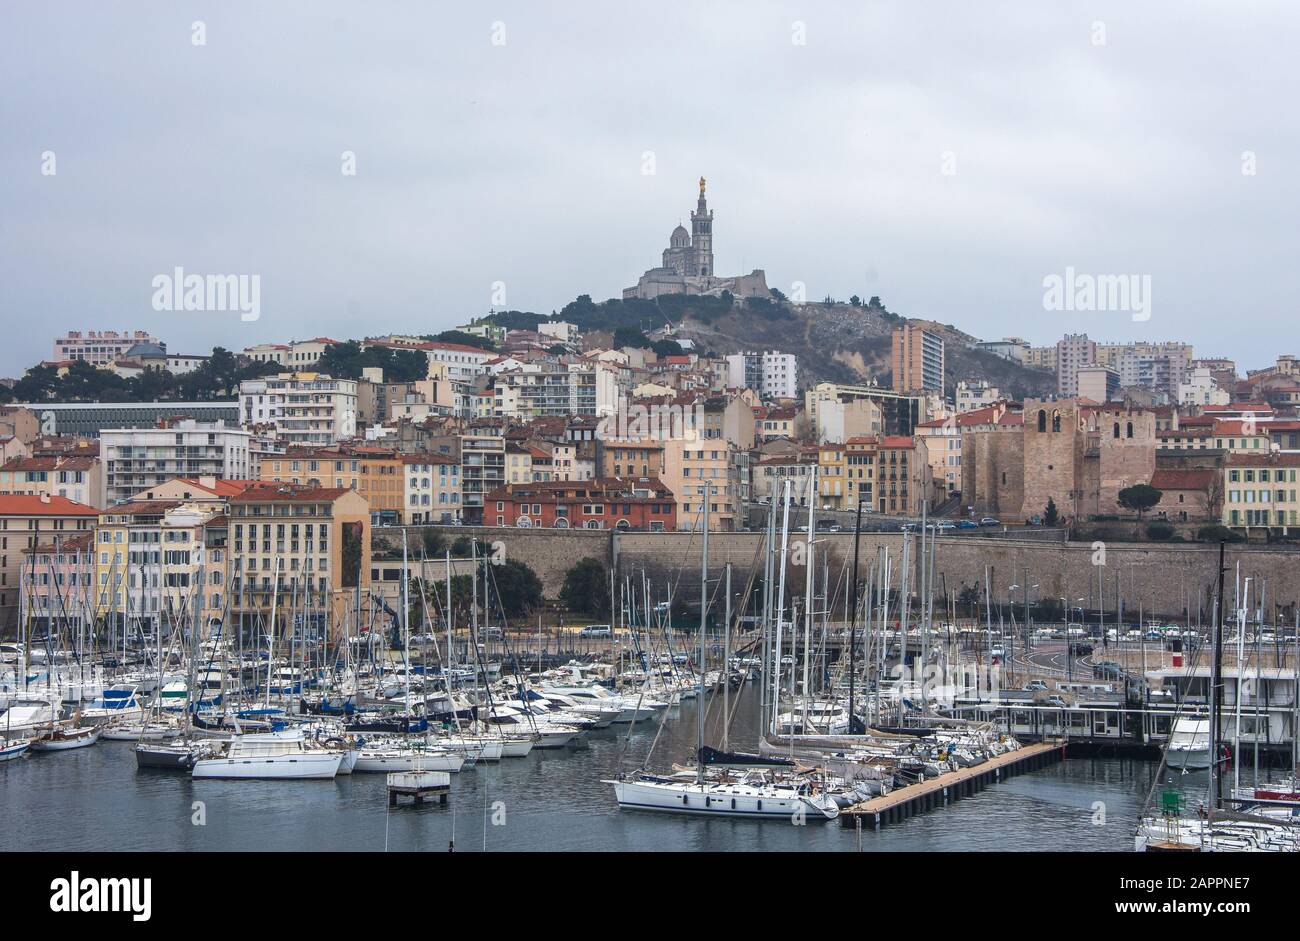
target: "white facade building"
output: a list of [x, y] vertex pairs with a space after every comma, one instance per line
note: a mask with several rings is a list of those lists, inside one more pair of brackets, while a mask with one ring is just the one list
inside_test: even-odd
[[181, 420], [168, 427], [147, 429], [103, 429], [100, 435], [100, 457], [105, 467], [105, 499], [108, 506], [131, 499], [134, 494], [178, 477], [196, 478], [206, 476], [230, 479], [250, 479], [250, 432], [223, 422], [198, 422], [194, 420]]
[[165, 348], [164, 344], [146, 331], [136, 331], [119, 333], [115, 331], [72, 331], [54, 339], [52, 358], [54, 362], [83, 360], [97, 366], [108, 366], [121, 357], [134, 345], [143, 343], [154, 344]]
[[332, 444], [356, 434], [357, 400], [357, 384], [355, 380], [339, 379], [316, 373], [284, 373], [277, 376], [246, 380], [240, 384], [239, 411], [244, 425], [266, 424], [274, 427], [277, 439], [286, 444], [316, 446]]
[[797, 395], [798, 375], [797, 359], [793, 354], [769, 351], [765, 352], [745, 352], [726, 356], [728, 386], [734, 388], [748, 387], [757, 392], [763, 399], [792, 398]]
[[1230, 402], [1231, 396], [1227, 391], [1220, 388], [1212, 377], [1210, 367], [1198, 366], [1190, 370], [1178, 387], [1178, 404], [1188, 406], [1225, 405]]
[[955, 391], [955, 410], [958, 414], [989, 406], [1000, 400], [1002, 396], [999, 389], [990, 385], [985, 379], [973, 382], [962, 380], [957, 383]]

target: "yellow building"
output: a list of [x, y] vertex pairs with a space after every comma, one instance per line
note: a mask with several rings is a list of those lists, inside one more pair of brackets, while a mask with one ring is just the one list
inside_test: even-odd
[[231, 613], [235, 622], [244, 626], [268, 622], [273, 603], [285, 621], [300, 614], [300, 623], [321, 627], [328, 617], [336, 632], [357, 596], [368, 591], [371, 579], [371, 512], [364, 498], [355, 490], [336, 488], [288, 487], [272, 490], [250, 490], [230, 500], [229, 534]]
[[849, 490], [846, 471], [847, 467], [845, 446], [837, 444], [822, 444], [817, 447], [818, 481], [818, 491], [822, 509], [837, 510], [846, 508]]

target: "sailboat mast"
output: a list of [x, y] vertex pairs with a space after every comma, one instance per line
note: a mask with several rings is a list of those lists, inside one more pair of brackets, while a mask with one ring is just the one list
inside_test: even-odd
[[1222, 700], [1222, 628], [1224, 612], [1225, 564], [1225, 542], [1221, 541], [1220, 545], [1219, 562], [1218, 592], [1213, 632], [1213, 657], [1212, 674], [1211, 769], [1215, 809], [1222, 809], [1222, 785], [1220, 763], [1220, 731]]
[[712, 487], [708, 483], [704, 487], [705, 495], [702, 511], [703, 535], [701, 569], [701, 604], [698, 641], [699, 661], [697, 667], [699, 677], [697, 699], [697, 783], [702, 786], [704, 782], [704, 764], [702, 758], [702, 751], [704, 743], [704, 715], [705, 679], [704, 642], [708, 605], [708, 513]]
[[849, 732], [853, 735], [855, 723], [855, 711], [856, 639], [856, 630], [858, 618], [858, 599], [859, 555], [861, 528], [861, 494], [858, 492], [856, 502], [852, 571], [850, 592], [851, 600], [851, 607], [849, 641]]

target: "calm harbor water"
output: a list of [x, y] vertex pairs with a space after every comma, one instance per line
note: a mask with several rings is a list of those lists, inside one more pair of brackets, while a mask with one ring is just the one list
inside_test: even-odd
[[[384, 774], [351, 775], [328, 782], [252, 782], [194, 781], [182, 774], [137, 771], [130, 743], [106, 742], [71, 752], [29, 755], [0, 765], [0, 850], [122, 851], [145, 850], [213, 850], [446, 851], [454, 833], [456, 851], [549, 850], [636, 851], [689, 850], [722, 851], [857, 851], [858, 836], [835, 822], [798, 827], [767, 821], [705, 819], [618, 811], [608, 779], [641, 761], [654, 737], [654, 728], [637, 729], [628, 743], [626, 725], [587, 735], [587, 745], [488, 764], [453, 775], [449, 804], [388, 808]], [[862, 851], [1131, 850], [1133, 827], [1156, 772], [1157, 763], [1116, 759], [1074, 759], [1010, 779], [973, 796], [862, 837]], [[687, 758], [695, 744], [696, 707], [689, 702], [673, 710], [654, 753], [656, 770]], [[758, 708], [748, 694], [738, 709], [736, 728], [756, 729]], [[733, 738], [732, 747], [753, 747], [753, 732]], [[201, 802], [205, 824], [195, 825], [195, 802]], [[1098, 800], [1105, 805], [1105, 824], [1096, 824]]]

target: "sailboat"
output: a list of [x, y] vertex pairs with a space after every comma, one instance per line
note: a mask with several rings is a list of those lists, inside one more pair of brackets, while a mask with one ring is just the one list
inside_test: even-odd
[[222, 750], [211, 756], [200, 758], [193, 763], [190, 775], [195, 778], [306, 780], [311, 779], [334, 779], [345, 754], [341, 751], [324, 748], [306, 738], [299, 729], [276, 732], [235, 734]]
[[621, 779], [601, 782], [612, 785], [620, 809], [668, 812], [712, 816], [724, 816], [791, 820], [796, 818], [830, 820], [839, 816], [839, 805], [827, 794], [819, 791], [812, 780], [782, 780], [772, 770], [755, 768], [738, 771], [725, 768], [715, 774], [706, 773], [706, 763], [700, 759], [704, 752], [705, 668], [705, 639], [709, 604], [708, 587], [708, 521], [709, 499], [702, 500], [701, 610], [698, 634], [699, 660], [697, 667], [697, 760], [694, 772], [684, 771], [670, 776], [650, 774], [642, 770]]
[[[1300, 852], [1300, 826], [1287, 808], [1285, 815], [1273, 815], [1269, 808], [1240, 803], [1235, 810], [1224, 809], [1220, 742], [1223, 692], [1222, 639], [1224, 599], [1225, 543], [1220, 542], [1216, 612], [1213, 628], [1212, 702], [1207, 753], [1210, 782], [1209, 802], [1194, 813], [1185, 813], [1183, 797], [1174, 790], [1163, 792], [1159, 813], [1145, 813], [1140, 817], [1134, 839], [1135, 849], [1140, 852]], [[1245, 604], [1238, 609], [1238, 637], [1245, 629]], [[1240, 684], [1238, 690], [1238, 709], [1240, 709]], [[1240, 656], [1237, 669], [1240, 676]]]

